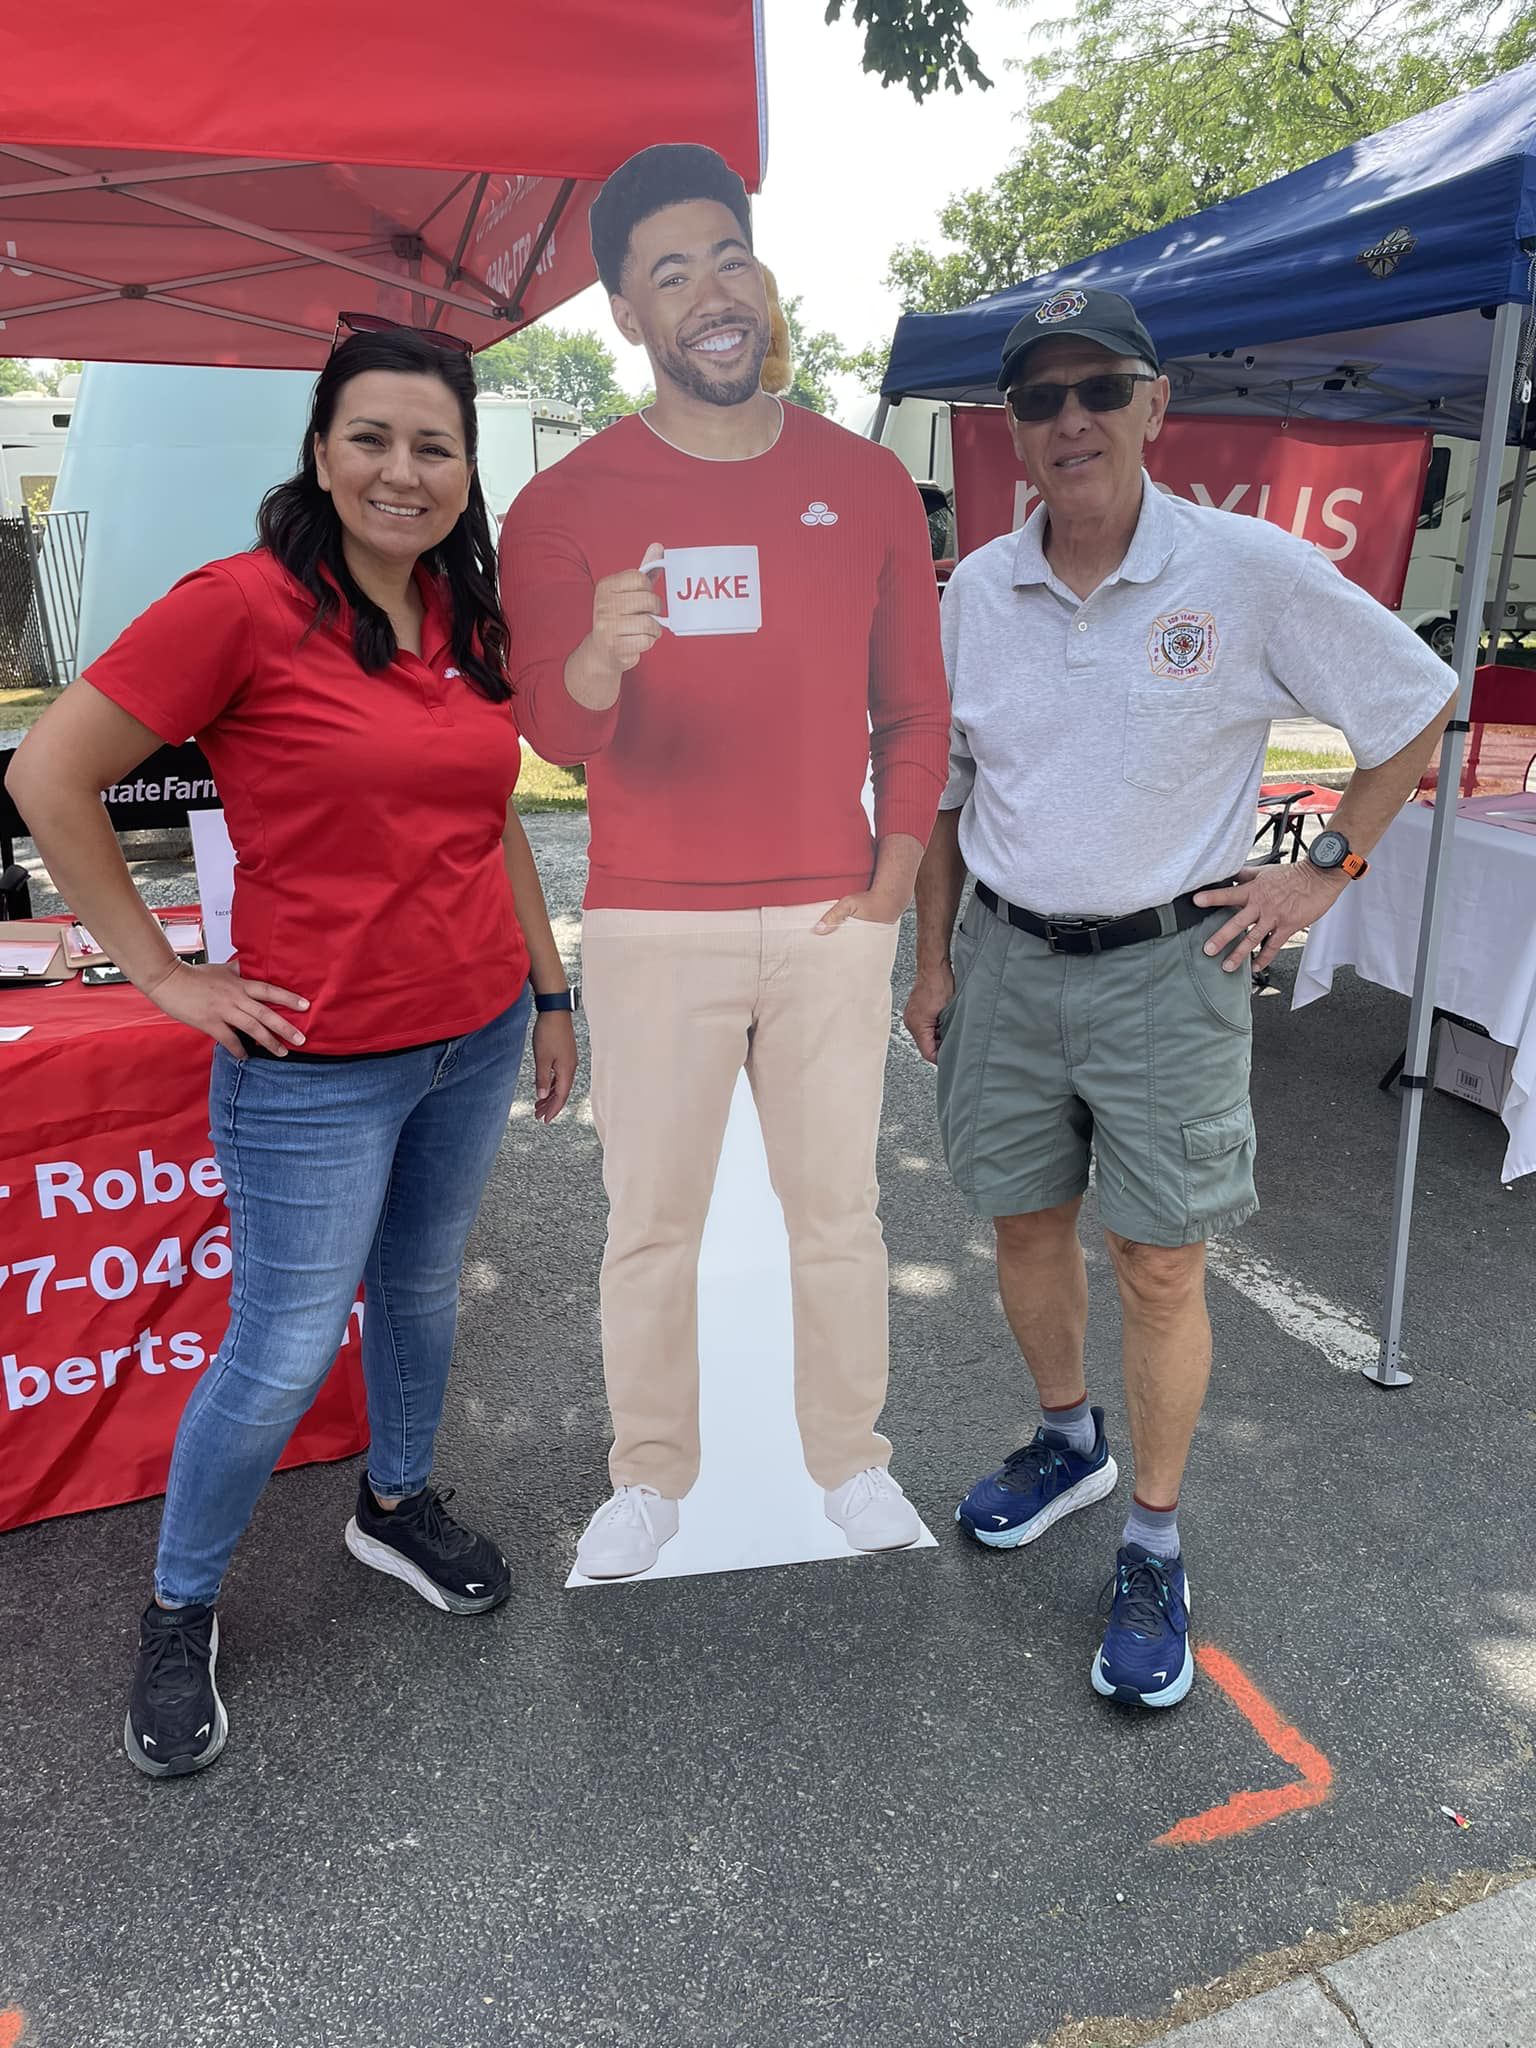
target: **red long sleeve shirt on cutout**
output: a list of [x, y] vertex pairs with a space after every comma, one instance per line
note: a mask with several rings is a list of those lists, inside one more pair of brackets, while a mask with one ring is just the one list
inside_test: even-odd
[[[938, 605], [924, 507], [894, 454], [789, 403], [779, 439], [763, 456], [735, 462], [695, 458], [662, 441], [639, 416], [623, 418], [534, 479], [511, 506], [501, 534], [501, 588], [511, 634], [517, 724], [536, 753], [558, 763], [586, 762], [591, 833], [588, 908], [727, 909], [809, 902], [869, 887], [875, 850], [862, 794], [872, 764], [876, 836], [906, 833], [926, 843], [948, 771], [950, 712], [938, 635]], [[674, 548], [755, 546], [759, 552], [763, 624], [755, 633], [663, 637], [623, 679], [617, 704], [603, 713], [581, 708], [564, 688], [564, 663], [591, 630], [594, 585], [606, 575], [638, 566], [650, 542]]]

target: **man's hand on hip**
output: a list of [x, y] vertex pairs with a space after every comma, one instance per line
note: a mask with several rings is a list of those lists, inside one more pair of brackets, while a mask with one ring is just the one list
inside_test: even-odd
[[1313, 923], [1329, 909], [1348, 884], [1347, 876], [1327, 874], [1305, 862], [1244, 867], [1235, 886], [1196, 891], [1194, 901], [1200, 907], [1232, 909], [1234, 915], [1203, 944], [1206, 954], [1215, 955], [1230, 945], [1229, 955], [1222, 963], [1224, 971], [1262, 970], [1271, 963], [1287, 940], [1297, 931]]
[[954, 974], [946, 964], [943, 968], [919, 974], [914, 983], [903, 1012], [902, 1021], [922, 1057], [931, 1064], [937, 1063], [939, 1045], [938, 1018], [955, 993]]

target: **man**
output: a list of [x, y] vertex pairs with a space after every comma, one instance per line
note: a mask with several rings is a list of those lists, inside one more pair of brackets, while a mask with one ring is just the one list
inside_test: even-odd
[[[746, 1067], [790, 1241], [796, 1410], [807, 1464], [833, 1522], [861, 1549], [905, 1546], [922, 1533], [875, 1428], [887, 1385], [887, 1272], [874, 1177], [896, 937], [945, 779], [949, 720], [924, 509], [894, 456], [760, 389], [771, 326], [743, 183], [712, 150], [681, 144], [645, 150], [608, 179], [590, 214], [594, 252], [621, 334], [648, 352], [657, 399], [576, 450], [520, 494], [502, 530], [502, 573], [520, 726], [537, 752], [558, 762], [587, 761], [591, 840], [582, 961], [593, 1058], [592, 1098], [611, 1213], [600, 1287], [605, 1374], [614, 1427], [612, 1494], [577, 1547], [581, 1573], [614, 1578], [650, 1568], [699, 1470], [696, 1262], [733, 1090]], [[873, 763], [874, 839], [861, 799]]]
[[[960, 562], [945, 596], [941, 629], [954, 708], [950, 778], [917, 885], [917, 974], [904, 1019], [922, 1053], [938, 1064], [939, 1119], [950, 1172], [976, 1212], [994, 1223], [1001, 1303], [1038, 1390], [1043, 1417], [1033, 1440], [970, 1491], [956, 1518], [987, 1545], [1017, 1547], [1114, 1489], [1118, 1471], [1083, 1379], [1087, 1280], [1076, 1220], [1095, 1156], [1099, 1211], [1119, 1292], [1135, 1491], [1115, 1566], [1111, 1615], [1091, 1675], [1099, 1694], [1156, 1708], [1176, 1704], [1192, 1685], [1188, 1587], [1176, 1514], [1185, 1462], [1208, 1381], [1212, 1346], [1204, 1295], [1205, 1241], [1254, 1213], [1250, 973], [1337, 899], [1414, 786], [1448, 715], [1445, 668], [1414, 635], [1309, 545], [1263, 522], [1162, 496], [1143, 473], [1142, 452], [1161, 430], [1170, 391], [1149, 337], [1128, 301], [1107, 291], [1067, 290], [1031, 309], [1008, 335], [1000, 371], [1016, 454], [1042, 499], [1021, 532], [1000, 537]], [[1304, 711], [1343, 727], [1360, 765], [1307, 863], [1246, 868], [1270, 720]], [[977, 881], [950, 963], [951, 934], [967, 869]]]

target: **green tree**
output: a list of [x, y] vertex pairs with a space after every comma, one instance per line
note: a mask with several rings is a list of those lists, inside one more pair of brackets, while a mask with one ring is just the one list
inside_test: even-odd
[[25, 391], [40, 390], [44, 387], [38, 371], [28, 359], [0, 358], [0, 396], [9, 396]]
[[588, 423], [594, 426], [605, 425], [618, 418], [641, 410], [654, 403], [655, 391], [649, 387], [636, 396], [616, 388], [587, 414]]
[[0, 397], [26, 391], [38, 391], [50, 396], [57, 396], [62, 378], [67, 374], [80, 372], [82, 364], [77, 360], [21, 359], [0, 357]]
[[864, 70], [879, 76], [883, 85], [904, 85], [918, 101], [942, 87], [959, 93], [968, 82], [985, 88], [991, 83], [981, 72], [976, 54], [963, 35], [972, 11], [965, 0], [828, 0], [825, 18], [830, 25], [847, 10], [854, 22], [865, 30]]
[[1146, 0], [1078, 0], [1074, 15], [1050, 25], [1048, 49], [1013, 66], [1027, 81], [1030, 125], [1026, 141], [991, 186], [954, 195], [938, 217], [947, 250], [909, 243], [893, 252], [887, 280], [907, 310], [949, 310], [1240, 193], [1436, 104], [1536, 54], [1536, 0], [1517, 0], [1513, 10], [1490, 10], [1485, 0], [1232, 0], [1219, 11], [1195, 0], [1157, 9]]
[[781, 302], [790, 335], [793, 383], [784, 396], [798, 405], [822, 413], [830, 412], [835, 401], [829, 380], [845, 369], [848, 359], [842, 345], [834, 334], [827, 330], [807, 331], [800, 314], [802, 299], [799, 295]]
[[486, 391], [512, 389], [572, 405], [586, 416], [604, 407], [617, 395], [615, 356], [595, 332], [589, 330], [567, 333], [535, 324], [482, 351], [473, 359], [477, 386]]

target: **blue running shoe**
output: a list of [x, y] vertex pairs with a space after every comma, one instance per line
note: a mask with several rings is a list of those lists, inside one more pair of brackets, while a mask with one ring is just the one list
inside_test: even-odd
[[1108, 1450], [1102, 1408], [1091, 1409], [1096, 1434], [1092, 1453], [1080, 1455], [1040, 1426], [1032, 1442], [1013, 1453], [1001, 1468], [977, 1483], [957, 1509], [955, 1519], [988, 1547], [1013, 1548], [1033, 1541], [1064, 1516], [1108, 1496], [1117, 1483], [1118, 1469]]
[[1130, 1542], [1117, 1553], [1115, 1576], [1104, 1594], [1112, 1602], [1102, 1647], [1095, 1656], [1091, 1675], [1094, 1688], [1102, 1696], [1124, 1704], [1158, 1708], [1176, 1705], [1190, 1692], [1195, 1673], [1195, 1658], [1188, 1641], [1189, 1594], [1182, 1558], [1165, 1560]]

